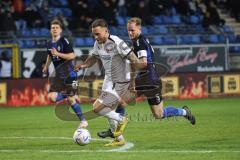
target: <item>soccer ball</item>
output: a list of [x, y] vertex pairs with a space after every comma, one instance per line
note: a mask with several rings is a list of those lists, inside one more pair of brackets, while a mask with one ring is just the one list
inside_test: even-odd
[[88, 130], [87, 129], [79, 128], [81, 129], [77, 129], [74, 134], [73, 136], [73, 140], [75, 144], [76, 143], [82, 146], [88, 144], [90, 142], [91, 138], [91, 136]]

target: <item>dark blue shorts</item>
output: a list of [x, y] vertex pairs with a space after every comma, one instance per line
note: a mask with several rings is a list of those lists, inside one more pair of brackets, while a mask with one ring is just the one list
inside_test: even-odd
[[137, 92], [138, 96], [142, 95], [146, 96], [146, 97], [148, 101], [149, 105], [157, 105], [161, 102], [163, 98], [162, 97], [162, 84], [161, 80], [152, 80], [145, 76], [141, 76], [143, 77], [137, 78], [135, 80], [135, 89]]

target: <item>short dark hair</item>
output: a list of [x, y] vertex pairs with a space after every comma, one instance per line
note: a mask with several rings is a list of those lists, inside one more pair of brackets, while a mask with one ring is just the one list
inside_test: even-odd
[[91, 28], [99, 27], [103, 27], [108, 28], [108, 26], [107, 22], [103, 19], [97, 19], [93, 21], [91, 25]]
[[61, 21], [57, 20], [59, 19], [55, 19], [51, 21], [51, 25], [59, 25], [62, 30], [63, 27]]
[[136, 23], [137, 26], [141, 26], [142, 20], [138, 17], [133, 17], [128, 20], [128, 24], [131, 23]]

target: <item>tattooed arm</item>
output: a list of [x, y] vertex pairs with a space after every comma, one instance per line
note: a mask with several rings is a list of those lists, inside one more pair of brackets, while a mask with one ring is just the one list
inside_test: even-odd
[[98, 58], [97, 56], [89, 56], [83, 63], [75, 67], [75, 70], [78, 70], [91, 67], [92, 66], [97, 62]]
[[147, 58], [145, 57], [141, 57], [143, 58], [138, 59], [135, 54], [131, 51], [128, 55], [127, 57], [130, 61], [133, 65], [134, 63], [134, 67], [136, 70], [140, 70], [143, 69], [147, 67]]

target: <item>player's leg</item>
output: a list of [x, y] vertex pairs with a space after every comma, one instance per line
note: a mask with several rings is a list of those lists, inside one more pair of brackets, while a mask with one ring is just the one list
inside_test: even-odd
[[[99, 132], [97, 133], [99, 137], [104, 138], [108, 137], [113, 138], [115, 139], [113, 141], [109, 143], [104, 145], [106, 147], [117, 146], [121, 146], [125, 144], [126, 143], [124, 138], [123, 135], [121, 135], [115, 138], [114, 136], [114, 132], [116, 131], [118, 123], [117, 121], [112, 119], [108, 118], [108, 121], [110, 126], [109, 130], [101, 132]], [[116, 109], [116, 113], [117, 112], [122, 115], [124, 115], [124, 113], [125, 109], [122, 107], [118, 106], [118, 109]]]
[[155, 86], [159, 86], [152, 90], [146, 92], [145, 95], [147, 96], [148, 102], [151, 107], [151, 110], [155, 118], [158, 119], [170, 117], [175, 116], [182, 116], [189, 120], [193, 126], [195, 123], [195, 119], [194, 115], [191, 114], [191, 112], [188, 107], [184, 106], [183, 108], [178, 108], [174, 106], [168, 106], [164, 108], [163, 103], [163, 99], [161, 93], [162, 86], [162, 82], [161, 81], [157, 81], [153, 83]]
[[[80, 120], [80, 124], [79, 124], [78, 128], [86, 128], [88, 125], [88, 123], [85, 118], [82, 111], [79, 98], [78, 95], [78, 82], [75, 76], [73, 76], [77, 73], [73, 72], [71, 72], [69, 78], [68, 76], [65, 80], [64, 78], [64, 85], [65, 91], [68, 96], [67, 98], [69, 103], [70, 104], [72, 109], [75, 113], [79, 119]], [[71, 73], [75, 74], [72, 76]]]
[[116, 137], [120, 136], [123, 132], [128, 122], [128, 118], [121, 115], [120, 114], [115, 112], [115, 109], [118, 104], [118, 98], [114, 95], [108, 92], [102, 92], [102, 93], [98, 99], [97, 99], [93, 105], [94, 107], [93, 111], [97, 114], [114, 120], [118, 121], [118, 126], [116, 130], [116, 132], [114, 132], [114, 137]]
[[184, 108], [179, 108], [172, 106], [168, 106], [164, 108], [163, 104], [163, 100], [160, 101], [160, 102], [157, 100], [162, 99], [157, 96], [154, 98], [148, 98], [148, 102], [151, 107], [151, 110], [153, 114], [156, 119], [160, 119], [169, 117], [178, 116], [182, 116], [189, 120], [194, 126], [195, 122], [195, 118], [193, 114], [192, 115], [190, 109], [186, 106], [182, 107]]
[[118, 113], [116, 113], [113, 106], [106, 105], [101, 102], [102, 101], [98, 99], [94, 102], [93, 107], [94, 107], [93, 109], [94, 113], [95, 113], [102, 116], [115, 120], [118, 122], [122, 122], [124, 118], [124, 116], [122, 116]]
[[[112, 142], [105, 145], [103, 145], [107, 147], [116, 146], [121, 146], [125, 144], [126, 143], [123, 135], [121, 135], [115, 138], [114, 136], [114, 132], [116, 131], [118, 123], [117, 121], [112, 119], [108, 118], [108, 120], [110, 127], [107, 131], [98, 132], [97, 135], [102, 138], [111, 137], [109, 138], [114, 138], [114, 140]], [[117, 110], [116, 108], [116, 112], [123, 116], [125, 115], [125, 109], [122, 105], [118, 105]]]
[[[109, 124], [110, 128], [106, 131], [98, 132], [97, 135], [102, 138], [111, 137], [109, 138], [114, 138], [113, 132], [114, 133], [117, 127], [117, 123], [118, 124], [116, 120], [110, 119], [108, 119]], [[119, 104], [115, 111], [117, 113], [118, 113], [123, 116], [125, 115], [125, 108], [120, 104]]]
[[48, 96], [48, 99], [51, 101], [57, 103], [55, 102], [59, 102], [63, 100], [67, 97], [66, 94], [64, 94], [61, 92], [65, 90], [64, 82], [63, 81], [65, 80], [55, 77], [53, 77], [49, 79], [50, 85]]
[[[135, 90], [134, 92], [130, 90], [128, 90], [120, 99], [120, 101], [118, 105], [118, 106], [115, 111], [117, 112], [115, 113], [118, 113], [123, 116], [125, 115], [125, 107], [130, 103], [131, 103], [130, 105], [134, 103], [135, 105], [135, 100], [136, 94]], [[110, 119], [109, 120], [110, 129], [106, 131], [99, 132], [98, 135], [99, 137], [104, 138], [109, 137], [113, 137], [113, 133], [116, 129], [116, 123], [112, 122], [114, 121]]]
[[183, 108], [178, 108], [174, 106], [166, 106], [163, 110], [163, 118], [165, 118], [175, 116], [182, 116], [186, 118], [188, 120], [189, 120], [192, 125], [194, 125], [196, 123], [195, 118], [195, 116], [191, 113], [190, 109], [186, 106], [182, 107]]
[[67, 97], [68, 99], [69, 104], [70, 102], [71, 107], [79, 119], [80, 121], [79, 127], [77, 128], [85, 128], [89, 125], [88, 124], [83, 114], [80, 103], [77, 101], [76, 100], [75, 94], [74, 96], [69, 96]]
[[113, 138], [115, 139], [111, 142], [103, 146], [107, 147], [116, 146], [121, 146], [125, 144], [126, 143], [123, 135], [122, 134], [115, 138], [114, 137], [114, 133], [117, 128], [118, 122], [116, 120], [110, 119], [108, 118], [109, 123], [110, 125], [110, 129], [108, 131], [111, 138]]
[[[111, 138], [115, 138], [111, 143], [105, 145], [106, 147], [115, 146], [120, 146], [125, 144], [125, 140], [123, 135], [121, 135], [117, 137], [116, 138], [114, 136], [114, 132], [116, 131], [118, 123], [117, 121], [112, 119], [108, 118], [108, 120], [110, 127], [107, 131], [98, 132], [97, 135], [102, 138], [110, 137]], [[116, 113], [118, 113], [123, 116], [125, 115], [125, 108], [121, 105], [119, 104], [116, 110]]]
[[[125, 100], [122, 95], [125, 95], [127, 92], [129, 87], [129, 83], [125, 83], [119, 84], [118, 83], [114, 85], [114, 89], [110, 90], [111, 93], [107, 93], [101, 95], [99, 99], [101, 101], [107, 105], [105, 106], [117, 106], [115, 105], [120, 104], [122, 105], [118, 105], [117, 109], [114, 111], [124, 118], [122, 122], [116, 123], [116, 120], [109, 118], [108, 119], [110, 125], [110, 129], [107, 131], [103, 132], [99, 132], [98, 135], [99, 136], [103, 138], [108, 137], [117, 137], [110, 143], [105, 145], [108, 146], [115, 146], [124, 145], [125, 143], [125, 141], [123, 135], [122, 135], [125, 128], [128, 122], [128, 119], [124, 117], [125, 112], [124, 105], [126, 106], [127, 104]], [[101, 97], [103, 95], [105, 96]], [[111, 108], [114, 109], [114, 108], [115, 107]], [[129, 95], [128, 98], [130, 97]]]
[[186, 115], [186, 111], [184, 109], [178, 108], [171, 106], [167, 106], [169, 107], [164, 108], [163, 104], [163, 100], [159, 101], [157, 100], [160, 98], [156, 98], [159, 96], [157, 96], [153, 98], [148, 98], [148, 104], [150, 105], [152, 113], [153, 113], [153, 115], [156, 119], [160, 119], [174, 116], [184, 116]]
[[[94, 108], [93, 111], [97, 114], [108, 118], [110, 122], [112, 128], [113, 126], [115, 129], [112, 130], [116, 130], [116, 126], [117, 128], [119, 125], [120, 124], [124, 124], [126, 127], [126, 117], [122, 116], [118, 113], [115, 112], [113, 108], [109, 105], [102, 104], [107, 101], [105, 97], [104, 101], [100, 101], [103, 99], [97, 99], [94, 104]], [[112, 136], [116, 138], [110, 143], [105, 145], [106, 146], [120, 146], [125, 144], [125, 141], [122, 135], [124, 130], [124, 129], [117, 132], [113, 132]]]
[[[121, 88], [123, 92], [119, 91], [119, 92], [121, 95], [120, 102], [116, 110], [116, 112], [122, 114], [120, 115], [124, 115], [125, 113], [125, 107], [129, 105], [135, 105], [136, 101], [137, 92], [135, 90], [128, 87], [128, 83], [127, 85], [123, 85], [119, 86], [120, 90]], [[106, 147], [111, 146], [120, 146], [125, 144], [126, 143], [124, 138], [122, 134], [117, 137], [110, 143], [105, 145]], [[116, 132], [120, 130], [121, 130], [121, 126], [118, 125], [116, 131]], [[112, 123], [110, 119], [110, 127]], [[111, 134], [111, 129], [107, 132], [110, 132]], [[125, 93], [124, 91], [125, 89]], [[107, 133], [106, 131], [105, 133]], [[120, 133], [122, 133], [121, 131]]]
[[160, 104], [155, 104], [155, 105], [151, 103], [151, 104], [148, 102], [150, 106], [151, 110], [152, 113], [155, 119], [162, 119], [163, 115], [163, 102], [159, 103]]
[[50, 92], [49, 94], [48, 92], [48, 97], [50, 101], [54, 102], [58, 102], [64, 100], [67, 96], [63, 94], [60, 92]]

